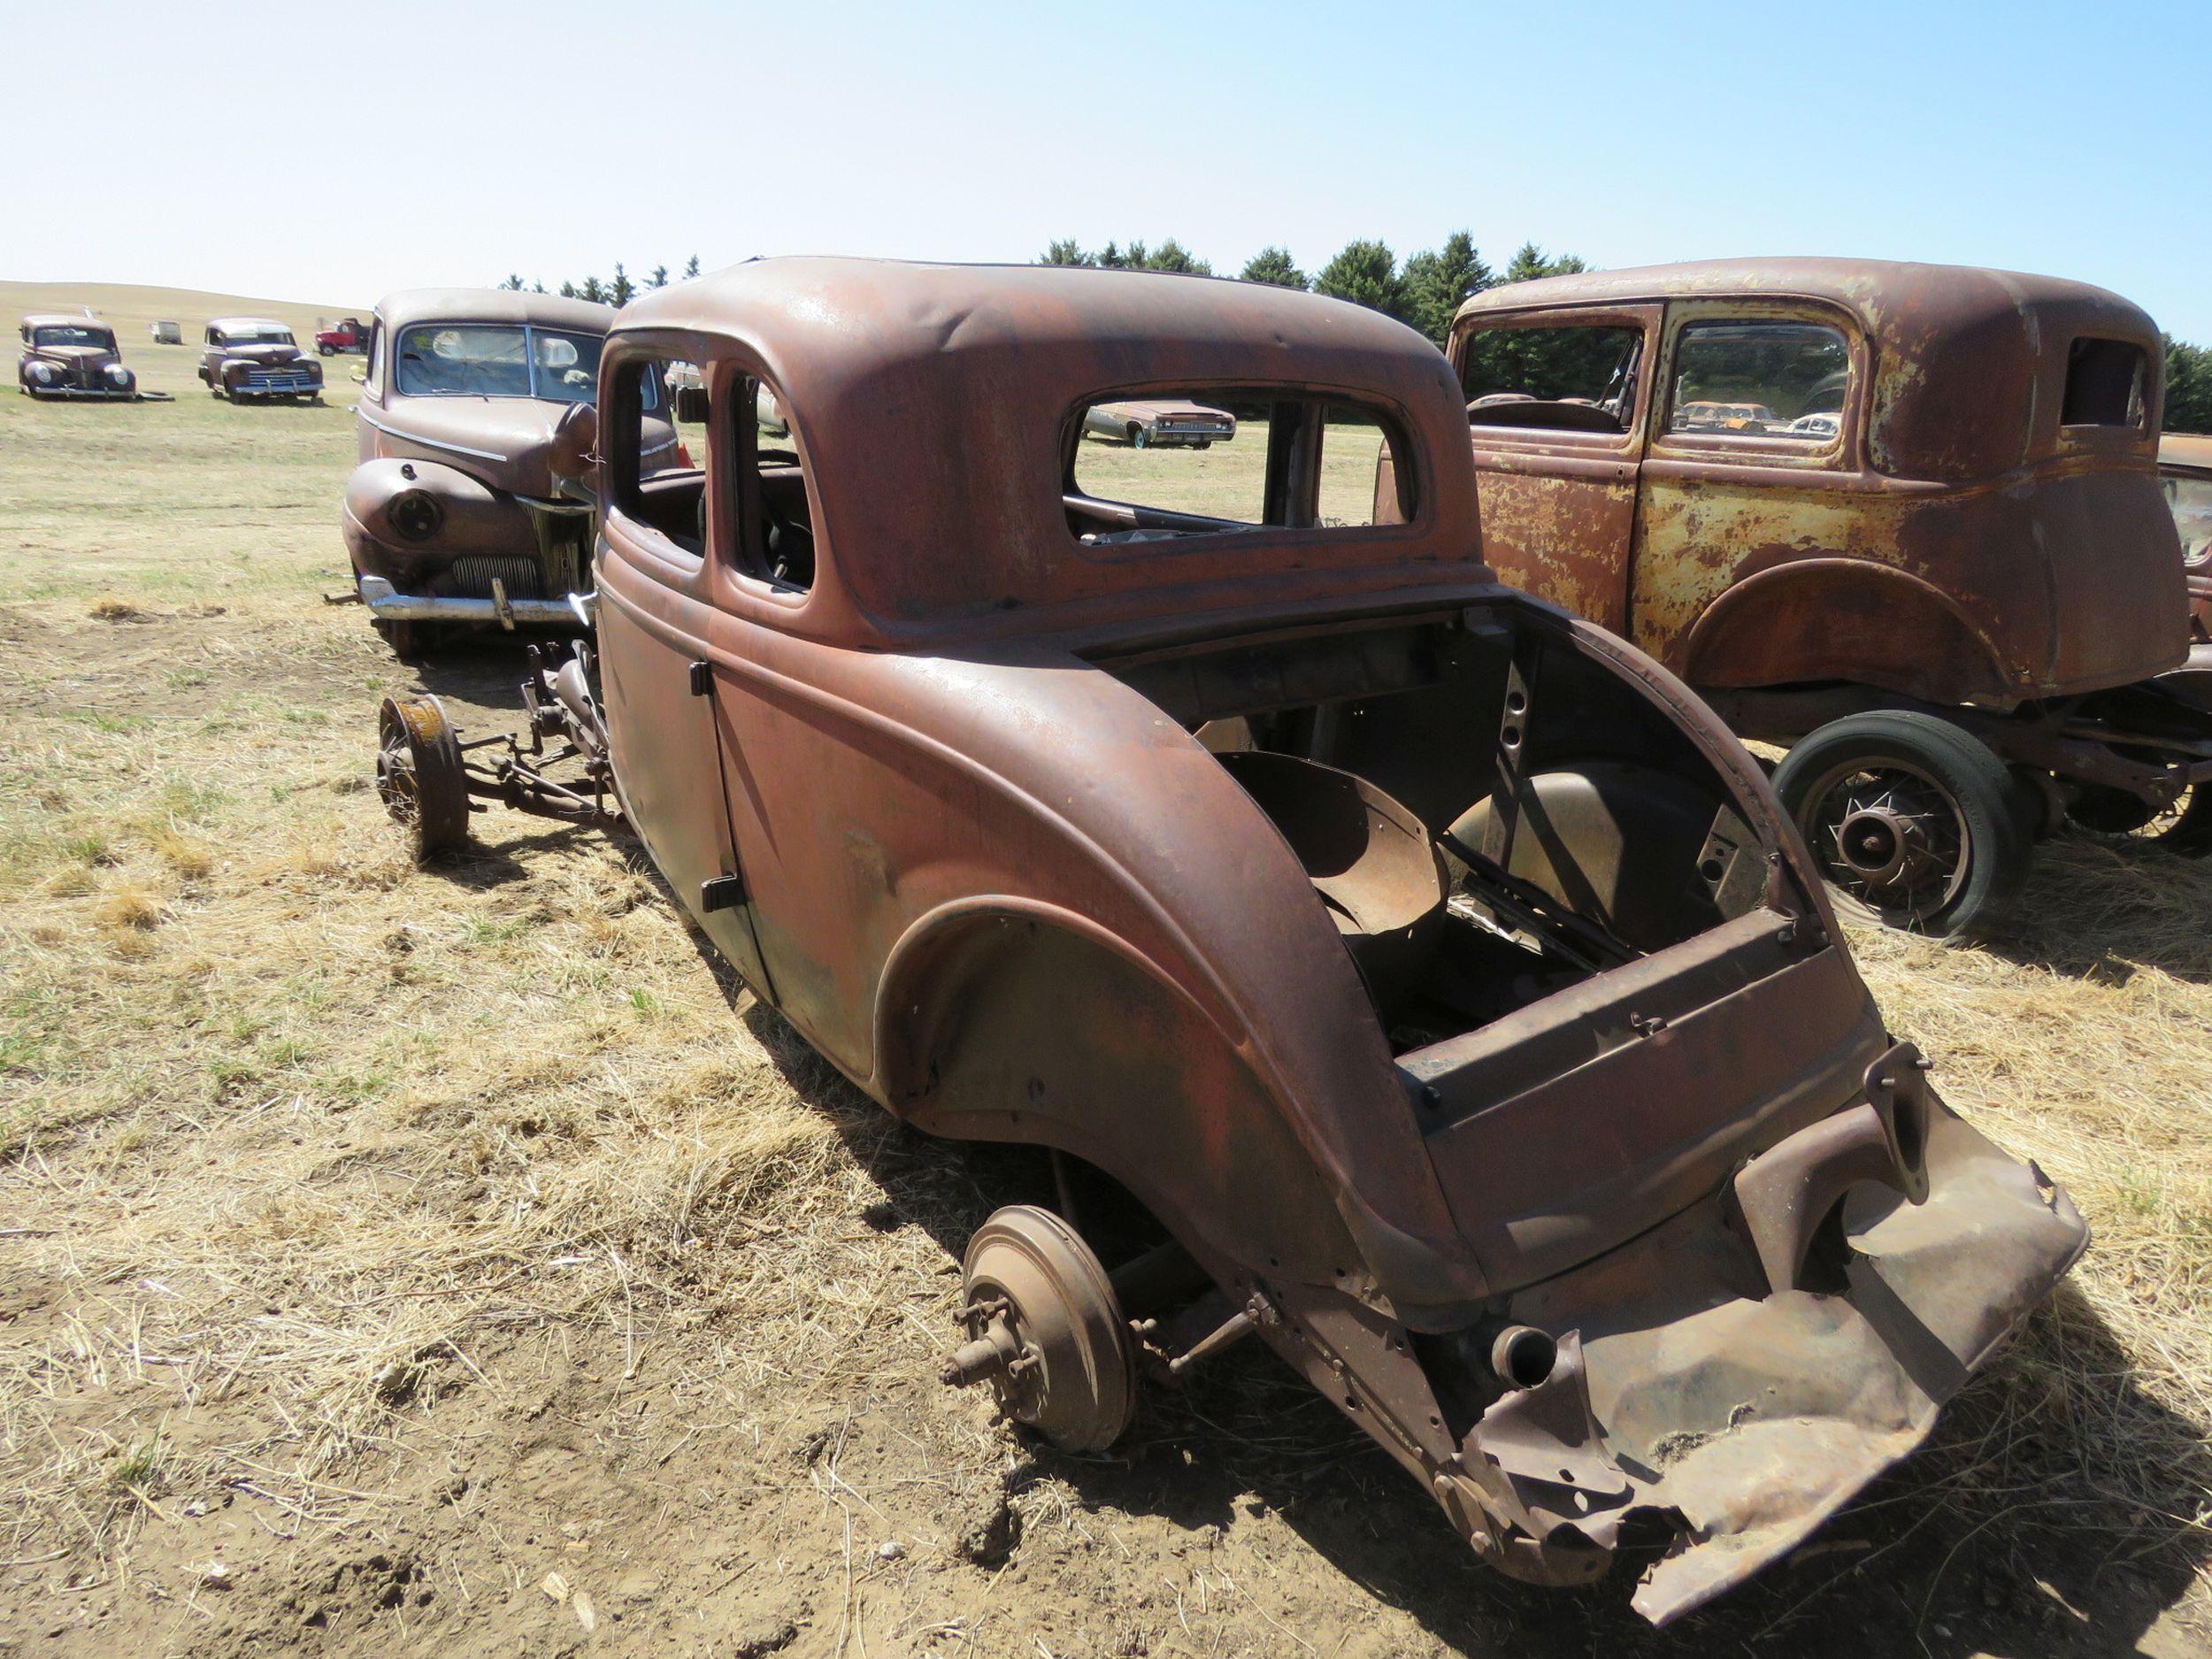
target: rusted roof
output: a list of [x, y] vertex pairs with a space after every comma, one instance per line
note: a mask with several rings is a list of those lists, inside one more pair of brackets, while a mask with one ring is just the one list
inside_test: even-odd
[[615, 309], [609, 305], [550, 295], [476, 288], [401, 289], [382, 297], [375, 311], [393, 329], [424, 321], [460, 321], [532, 325], [604, 334], [615, 318]]
[[[707, 361], [732, 342], [764, 366], [806, 458], [818, 502], [815, 532], [826, 557], [795, 630], [840, 633], [1093, 601], [1110, 611], [1143, 593], [1142, 610], [1156, 614], [1166, 586], [1193, 593], [1187, 603], [1263, 602], [1271, 581], [1302, 581], [1307, 595], [1340, 570], [1348, 584], [1372, 591], [1378, 566], [1411, 565], [1407, 582], [1480, 579], [1473, 475], [1458, 389], [1447, 365], [1422, 335], [1366, 308], [1265, 285], [1173, 274], [1057, 267], [930, 265], [826, 257], [794, 257], [749, 263], [644, 296], [622, 311], [613, 338], [654, 329], [697, 337], [657, 347]], [[1069, 527], [1062, 497], [1069, 449], [1085, 402], [1256, 386], [1348, 392], [1396, 415], [1410, 452], [1397, 458], [1424, 481], [1414, 524], [1385, 531], [1266, 528], [1132, 548], [1084, 548]]]
[[279, 320], [268, 318], [247, 316], [234, 316], [209, 319], [208, 326], [224, 334], [246, 330], [280, 329], [289, 333], [290, 326]]
[[112, 333], [112, 326], [99, 318], [87, 316], [80, 312], [35, 312], [25, 314], [20, 320], [19, 326], [76, 326], [95, 327]]

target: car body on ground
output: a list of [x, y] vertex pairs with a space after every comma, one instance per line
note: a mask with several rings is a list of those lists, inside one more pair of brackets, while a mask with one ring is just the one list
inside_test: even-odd
[[95, 401], [133, 401], [139, 396], [135, 376], [122, 362], [114, 331], [110, 326], [81, 313], [40, 312], [25, 315], [19, 324], [19, 389], [35, 397]]
[[1954, 267], [1824, 259], [1749, 259], [1565, 276], [1489, 289], [1461, 308], [1448, 349], [1469, 406], [1486, 550], [1503, 577], [1626, 635], [1699, 689], [1741, 734], [1795, 747], [1776, 780], [1825, 871], [1858, 908], [1903, 928], [1950, 933], [2001, 913], [2036, 837], [2070, 820], [2101, 833], [2160, 833], [2178, 851], [2212, 849], [2211, 657], [2189, 655], [2180, 561], [2154, 472], [2162, 347], [2152, 319], [2119, 296], [2075, 282]]
[[1086, 435], [1125, 442], [1133, 447], [1186, 447], [1203, 449], [1234, 439], [1237, 422], [1231, 412], [1189, 400], [1118, 400], [1094, 405], [1086, 411], [1083, 426]]
[[2181, 543], [2193, 638], [2200, 645], [2212, 640], [2212, 436], [2167, 433], [2162, 436], [2159, 451], [2160, 485], [2174, 517]]
[[181, 324], [175, 320], [164, 319], [149, 323], [149, 334], [154, 343], [175, 345], [183, 343]]
[[299, 347], [289, 326], [274, 319], [241, 316], [211, 319], [205, 326], [198, 376], [212, 394], [233, 402], [319, 399], [324, 385], [322, 366]]
[[[571, 595], [589, 591], [589, 502], [564, 495], [548, 464], [556, 427], [565, 412], [592, 401], [611, 306], [503, 289], [412, 289], [387, 296], [374, 311], [372, 347], [357, 409], [359, 462], [344, 490], [342, 526], [357, 588], [385, 636], [405, 655], [453, 626], [578, 625]], [[653, 426], [664, 458], [673, 457], [675, 433], [658, 411]], [[671, 395], [664, 388], [656, 409], [662, 412]]]
[[314, 337], [319, 355], [326, 357], [344, 353], [365, 353], [368, 348], [370, 327], [356, 318], [347, 316], [331, 328], [318, 330]]
[[[596, 496], [596, 651], [532, 677], [528, 740], [461, 741], [434, 700], [388, 701], [380, 719], [380, 786], [427, 855], [469, 834], [471, 795], [572, 818], [611, 795], [673, 892], [749, 986], [870, 1098], [923, 1131], [1048, 1151], [1060, 1200], [1000, 1210], [968, 1243], [963, 1325], [944, 1380], [993, 1385], [1008, 1413], [1068, 1448], [1097, 1450], [1126, 1427], [1139, 1369], [1172, 1374], [1256, 1334], [1409, 1471], [1486, 1561], [1537, 1583], [1587, 1582], [1635, 1535], [1656, 1544], [1637, 1606], [1663, 1622], [1785, 1555], [1925, 1434], [1939, 1406], [2071, 1263], [2086, 1235], [2065, 1195], [1945, 1109], [1870, 1002], [1808, 856], [1751, 755], [1677, 680], [1617, 637], [1502, 584], [1484, 562], [1461, 393], [1423, 337], [1362, 307], [1266, 286], [1125, 273], [788, 259], [755, 262], [634, 302], [608, 336], [595, 428], [561, 452]], [[1172, 468], [1107, 469], [1136, 500], [1085, 490], [1085, 409], [1202, 389], [1237, 407], [1257, 496], [1239, 518], [1164, 498]], [[677, 362], [700, 368], [708, 434], [689, 465], [657, 469], [652, 399]], [[1333, 446], [1371, 468], [1377, 435], [1390, 457], [1390, 509], [1355, 521], [1321, 511]], [[590, 790], [551, 786], [536, 756], [582, 756]], [[787, 428], [771, 448], [757, 417], [766, 390]]]

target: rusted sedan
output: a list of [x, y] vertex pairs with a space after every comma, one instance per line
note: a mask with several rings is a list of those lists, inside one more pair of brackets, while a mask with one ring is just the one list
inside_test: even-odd
[[[420, 289], [391, 294], [376, 307], [357, 416], [359, 463], [345, 487], [342, 526], [357, 589], [380, 631], [401, 656], [414, 655], [450, 628], [580, 626], [577, 595], [588, 592], [590, 502], [565, 491], [547, 464], [561, 415], [595, 398], [599, 360], [612, 307], [549, 296], [483, 289]], [[656, 463], [673, 457], [678, 441], [664, 404], [691, 393], [656, 394], [649, 420]]]
[[134, 374], [122, 363], [113, 328], [81, 313], [32, 313], [22, 317], [19, 328], [22, 346], [18, 366], [19, 389], [35, 398], [132, 402], [139, 396]]
[[250, 317], [212, 319], [206, 326], [198, 376], [212, 395], [234, 403], [319, 400], [324, 386], [322, 365], [300, 349], [289, 327], [276, 320]]
[[2185, 573], [2190, 602], [2191, 626], [2194, 642], [2200, 646], [2212, 640], [2212, 436], [2166, 434], [2162, 437], [2159, 451], [2160, 488], [2173, 515], [2181, 543]]
[[[893, 1114], [932, 1133], [1048, 1149], [1061, 1197], [1000, 1210], [969, 1242], [962, 1325], [944, 1379], [993, 1386], [1009, 1414], [1066, 1448], [1103, 1448], [1129, 1424], [1141, 1374], [1167, 1379], [1256, 1334], [1402, 1464], [1486, 1561], [1541, 1584], [1595, 1579], [1624, 1540], [1665, 1540], [1635, 1602], [1663, 1622], [1782, 1555], [1925, 1435], [1939, 1409], [2068, 1269], [2086, 1235], [2065, 1194], [1944, 1106], [1858, 978], [1805, 850], [1751, 756], [1680, 682], [1616, 636], [1502, 585], [1484, 564], [1458, 387], [1425, 341], [1363, 308], [1268, 287], [1163, 275], [803, 259], [753, 263], [632, 303], [608, 338], [596, 416], [572, 415], [557, 448], [596, 493], [598, 645], [533, 674], [526, 733], [463, 742], [433, 699], [385, 704], [379, 782], [426, 853], [467, 835], [472, 795], [579, 818], [621, 810], [705, 936], [841, 1071]], [[1102, 496], [1084, 417], [1101, 403], [1175, 396], [1237, 408], [1251, 465], [1225, 485], [1217, 456]], [[696, 465], [652, 472], [654, 390], [676, 362], [699, 365], [711, 408]], [[1386, 514], [1323, 511], [1333, 475], [1363, 497], [1379, 452], [1394, 482]], [[772, 445], [756, 417], [765, 389], [788, 424]]]
[[1827, 878], [1861, 911], [1916, 932], [1957, 933], [2001, 910], [2022, 876], [2032, 839], [2070, 820], [2101, 833], [2156, 833], [2181, 852], [2212, 850], [2212, 657], [2190, 657], [2181, 557], [2155, 473], [2162, 346], [2152, 319], [2117, 296], [2070, 281], [1962, 268], [1816, 259], [1728, 261], [1560, 277], [1488, 290], [1462, 307], [1448, 348], [1468, 411], [1487, 556], [1505, 579], [1622, 633], [1692, 683], [1741, 734], [1791, 747], [1774, 780]]

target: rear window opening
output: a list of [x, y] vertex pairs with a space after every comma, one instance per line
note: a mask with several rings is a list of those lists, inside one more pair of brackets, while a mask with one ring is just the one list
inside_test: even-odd
[[1177, 392], [1150, 391], [1099, 397], [1076, 411], [1064, 442], [1064, 503], [1071, 531], [1086, 548], [1116, 548], [1267, 527], [1277, 529], [1363, 529], [1377, 525], [1375, 481], [1379, 472], [1393, 479], [1398, 513], [1379, 522], [1395, 523], [1412, 518], [1414, 481], [1389, 417], [1364, 405], [1268, 388], [1210, 388]]
[[[1185, 725], [1252, 797], [1299, 858], [1359, 972], [1394, 1052], [1402, 1056], [1493, 1023], [1525, 1006], [1769, 906], [1778, 875], [1729, 784], [1690, 736], [1632, 683], [1578, 647], [1569, 634], [1503, 609], [1443, 618], [1358, 625], [1302, 638], [1181, 649], [1103, 664]], [[1786, 907], [1804, 917], [1812, 907], [1796, 894]]]
[[2140, 428], [2145, 421], [2147, 361], [2144, 348], [2131, 342], [2085, 337], [2075, 339], [2070, 347], [2062, 417], [2063, 426], [2095, 426]]

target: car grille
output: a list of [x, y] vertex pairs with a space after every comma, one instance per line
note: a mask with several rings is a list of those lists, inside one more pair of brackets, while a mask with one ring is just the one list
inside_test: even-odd
[[448, 588], [457, 596], [488, 599], [493, 597], [492, 584], [496, 578], [509, 599], [534, 599], [544, 597], [541, 568], [534, 559], [518, 556], [467, 556], [455, 559], [442, 587]]
[[243, 377], [243, 384], [251, 389], [274, 391], [303, 391], [316, 388], [316, 380], [304, 371], [290, 368], [250, 368]]

